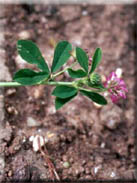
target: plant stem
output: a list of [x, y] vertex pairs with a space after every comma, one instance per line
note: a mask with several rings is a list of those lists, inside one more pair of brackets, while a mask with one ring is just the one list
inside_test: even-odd
[[72, 65], [67, 67], [61, 71], [52, 76], [52, 80], [53, 79], [58, 76], [65, 72], [67, 69], [71, 68], [77, 64], [77, 62], [74, 62]]
[[74, 86], [74, 82], [61, 82], [55, 81], [51, 81], [49, 82], [45, 82], [44, 84], [57, 86], [58, 85], [72, 86]]
[[[60, 85], [70, 86], [74, 86], [74, 82], [65, 82], [51, 81], [45, 81], [47, 82], [36, 84], [33, 85], [42, 85], [40, 84], [45, 85], [51, 85], [55, 86]], [[17, 82], [0, 82], [0, 87], [14, 87], [23, 86], [27, 86], [29, 85], [24, 85]]]
[[25, 86], [17, 82], [0, 82], [0, 87], [12, 87], [23, 86]]

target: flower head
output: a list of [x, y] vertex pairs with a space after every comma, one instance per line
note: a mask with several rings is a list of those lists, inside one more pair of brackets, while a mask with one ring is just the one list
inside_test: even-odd
[[107, 89], [108, 87], [108, 91], [110, 94], [111, 99], [113, 103], [117, 103], [118, 102], [120, 98], [124, 98], [125, 100], [126, 96], [126, 92], [128, 92], [127, 88], [124, 81], [120, 78], [119, 78], [115, 72], [112, 72], [106, 79], [106, 83], [105, 81], [104, 85]]

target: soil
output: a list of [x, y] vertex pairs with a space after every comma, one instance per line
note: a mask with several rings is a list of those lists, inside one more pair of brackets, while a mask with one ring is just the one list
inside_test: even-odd
[[[95, 179], [97, 180], [134, 179], [136, 163], [135, 154], [135, 124], [136, 104], [135, 81], [136, 77], [135, 50], [135, 29], [136, 17], [135, 15], [136, 5], [101, 5], [97, 6], [85, 4], [81, 5], [6, 5], [5, 20], [6, 20], [5, 35], [6, 64], [9, 69], [11, 76], [19, 69], [26, 67], [33, 68], [33, 66], [23, 62], [17, 54], [16, 45], [17, 40], [22, 39], [30, 39], [37, 43], [50, 67], [53, 56], [53, 49], [51, 45], [51, 40], [67, 40], [75, 46], [79, 46], [88, 50], [91, 57], [96, 47], [101, 47], [103, 51], [103, 59], [97, 71], [102, 74], [107, 75], [118, 68], [122, 68], [124, 79], [128, 87], [128, 94], [126, 100], [122, 100], [117, 104], [112, 104], [110, 100], [108, 105], [104, 107], [97, 106], [83, 96], [78, 96], [68, 104], [58, 111], [55, 110], [54, 103], [54, 97], [50, 95], [53, 87], [43, 86], [22, 87], [14, 88], [5, 88], [4, 96], [5, 98], [5, 119], [4, 119], [6, 134], [0, 133], [2, 137], [1, 149], [4, 153], [6, 162], [4, 180], [7, 181], [12, 179], [25, 180], [51, 179], [49, 169], [43, 158], [39, 152], [34, 152], [29, 138], [38, 134], [48, 138], [47, 149], [58, 173], [61, 179]], [[70, 79], [66, 73], [64, 76], [60, 77], [61, 80], [69, 81]]]

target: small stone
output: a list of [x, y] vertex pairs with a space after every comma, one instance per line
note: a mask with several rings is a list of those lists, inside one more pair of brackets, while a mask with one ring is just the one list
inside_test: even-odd
[[34, 138], [34, 136], [30, 136], [29, 139], [30, 142], [33, 142]]
[[54, 105], [52, 105], [48, 107], [47, 112], [48, 114], [52, 114], [51, 115], [56, 113], [56, 110]]
[[82, 160], [82, 165], [85, 165], [86, 164], [86, 160]]
[[8, 173], [8, 177], [11, 177], [13, 173], [12, 174], [12, 170], [11, 169]]
[[27, 118], [27, 123], [28, 127], [35, 127], [40, 125], [34, 118], [30, 117]]
[[70, 166], [69, 162], [64, 162], [63, 165], [64, 168], [69, 168]]
[[25, 143], [27, 139], [26, 139], [25, 135], [22, 140], [23, 143]]
[[107, 122], [107, 127], [111, 129], [115, 129], [116, 128], [116, 124], [115, 120], [111, 119]]
[[97, 174], [99, 170], [99, 168], [100, 170], [102, 166], [100, 165], [95, 167], [94, 168], [94, 174]]
[[29, 39], [30, 37], [30, 33], [28, 31], [24, 30], [22, 31], [18, 34], [18, 37], [21, 39]]
[[88, 11], [87, 10], [83, 10], [82, 13], [83, 16], [87, 16], [88, 15]]
[[100, 146], [101, 148], [105, 148], [105, 144], [106, 145], [103, 141]]
[[8, 108], [7, 106], [7, 111], [9, 114], [13, 114], [18, 115], [18, 112], [14, 106], [9, 106]]
[[40, 90], [38, 88], [34, 90], [34, 98], [36, 99], [40, 98], [41, 94]]
[[112, 176], [112, 178], [116, 176], [115, 172], [112, 172], [110, 176], [111, 178]]
[[16, 89], [12, 88], [13, 89], [9, 89], [6, 91], [6, 95], [9, 96], [10, 96], [16, 93]]
[[41, 22], [43, 23], [47, 23], [47, 21], [46, 17], [41, 17]]

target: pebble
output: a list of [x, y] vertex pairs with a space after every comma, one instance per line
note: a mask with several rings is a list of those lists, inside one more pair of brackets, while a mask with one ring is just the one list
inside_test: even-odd
[[16, 89], [12, 88], [13, 89], [9, 89], [6, 91], [6, 95], [9, 96], [10, 96], [16, 93]]
[[83, 10], [82, 13], [83, 16], [87, 16], [88, 15], [88, 11], [87, 10]]
[[30, 127], [35, 127], [41, 125], [37, 122], [39, 121], [37, 121], [33, 118], [32, 117], [28, 117], [27, 120], [27, 126]]
[[64, 162], [63, 165], [64, 168], [69, 168], [70, 166], [69, 162]]
[[18, 115], [18, 112], [14, 106], [9, 106], [8, 108], [7, 106], [7, 111], [9, 114], [13, 114]]
[[34, 136], [30, 136], [29, 139], [30, 142], [33, 142], [34, 138]]
[[41, 17], [41, 22], [43, 23], [47, 23], [47, 21], [46, 17]]
[[115, 129], [116, 125], [116, 121], [114, 119], [110, 119], [109, 121], [108, 119], [107, 126], [107, 127], [111, 129]]
[[40, 98], [41, 94], [41, 90], [40, 92], [39, 88], [36, 88], [34, 91], [34, 98], [36, 99]]
[[26, 139], [25, 135], [22, 140], [22, 143], [25, 143], [27, 139]]
[[8, 175], [8, 177], [11, 177], [13, 173], [12, 170], [9, 170]]
[[100, 165], [95, 167], [94, 168], [94, 174], [97, 174], [99, 170], [99, 168], [100, 170], [102, 166]]
[[103, 141], [100, 146], [101, 148], [105, 148], [105, 144], [106, 145]]
[[29, 39], [31, 37], [29, 32], [25, 30], [21, 31], [18, 35], [19, 39]]
[[48, 107], [47, 112], [50, 116], [51, 113], [51, 115], [56, 113], [56, 110], [54, 105], [52, 105]]
[[115, 172], [112, 172], [110, 176], [111, 178], [112, 176], [112, 178], [116, 176]]

